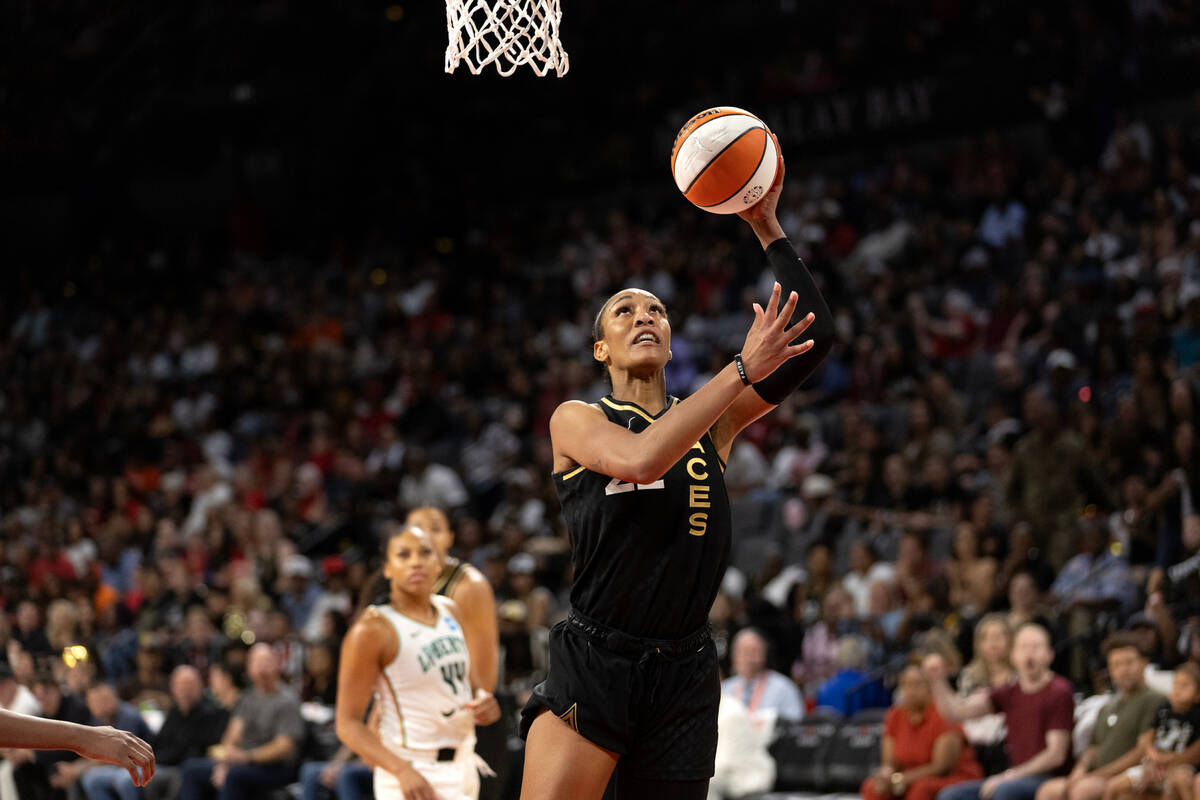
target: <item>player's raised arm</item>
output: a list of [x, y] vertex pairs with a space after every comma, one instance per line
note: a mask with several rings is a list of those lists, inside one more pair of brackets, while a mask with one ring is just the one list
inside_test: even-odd
[[[777, 283], [766, 309], [754, 304], [755, 318], [740, 355], [741, 369], [735, 361], [724, 368], [692, 396], [665, 414], [640, 435], [609, 423], [601, 411], [583, 402], [562, 403], [552, 416], [549, 427], [557, 461], [562, 456], [593, 471], [633, 483], [648, 483], [658, 479], [714, 424], [745, 387], [770, 375], [783, 363], [809, 350], [814, 344], [811, 339], [792, 345], [812, 321], [811, 315], [803, 317], [796, 325], [788, 325], [798, 299], [794, 292], [780, 308], [781, 288]], [[641, 317], [623, 327], [614, 324], [596, 345], [596, 360], [607, 361], [612, 350], [643, 345], [638, 339], [655, 331], [655, 312], [631, 308], [628, 313]], [[618, 304], [614, 312], [621, 316], [623, 307]]]
[[0, 747], [42, 750], [70, 750], [83, 757], [125, 767], [136, 786], [143, 786], [154, 776], [155, 760], [153, 751], [147, 743], [135, 735], [109, 726], [94, 727], [24, 715], [0, 709]]
[[781, 151], [775, 181], [761, 201], [737, 215], [749, 223], [764, 250], [778, 283], [785, 292], [794, 293], [798, 298], [796, 306], [798, 313], [812, 314], [812, 322], [806, 333], [815, 344], [805, 352], [789, 360], [741, 394], [713, 427], [713, 440], [723, 457], [727, 456], [734, 437], [749, 424], [771, 410], [799, 387], [812, 373], [829, 352], [836, 334], [833, 317], [811, 274], [787, 238], [777, 218], [777, 205], [782, 190], [785, 167]]

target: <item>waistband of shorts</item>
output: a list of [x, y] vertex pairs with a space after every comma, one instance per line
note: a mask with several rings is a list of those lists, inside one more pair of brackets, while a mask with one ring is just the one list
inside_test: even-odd
[[633, 636], [591, 619], [572, 608], [568, 614], [566, 622], [568, 626], [605, 648], [622, 655], [637, 657], [650, 654], [671, 658], [677, 658], [694, 653], [711, 639], [711, 627], [708, 623], [682, 638], [670, 640], [646, 638]]
[[438, 762], [448, 762], [457, 760], [468, 753], [473, 751], [473, 744], [469, 748], [464, 746], [434, 749], [418, 749], [398, 747], [389, 747], [395, 754], [406, 760], [413, 761]]

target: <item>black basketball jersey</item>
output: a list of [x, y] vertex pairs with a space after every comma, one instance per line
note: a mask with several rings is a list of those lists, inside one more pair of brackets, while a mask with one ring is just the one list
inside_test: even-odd
[[[572, 606], [584, 615], [630, 635], [661, 639], [680, 639], [704, 625], [726, 569], [731, 547], [730, 507], [723, 477], [724, 467], [708, 432], [660, 479], [648, 484], [630, 484], [579, 466], [553, 475], [569, 534], [575, 572], [571, 595]], [[640, 434], [658, 418], [635, 404], [605, 397], [598, 404], [611, 422]], [[664, 413], [680, 401], [671, 396]]]
[[449, 597], [465, 573], [465, 565], [455, 557], [447, 555], [443, 568], [436, 581], [433, 588], [435, 594]]

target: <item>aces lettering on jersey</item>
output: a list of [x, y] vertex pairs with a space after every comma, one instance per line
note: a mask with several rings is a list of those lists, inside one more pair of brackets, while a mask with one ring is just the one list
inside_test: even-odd
[[[711, 489], [706, 482], [709, 475], [703, 446], [698, 441], [689, 451], [685, 467], [688, 476], [698, 482], [688, 485], [689, 509], [709, 508], [711, 504], [709, 494]], [[689, 533], [694, 536], [702, 536], [707, 532], [708, 511], [693, 511], [689, 517]], [[698, 450], [700, 455], [691, 455]]]

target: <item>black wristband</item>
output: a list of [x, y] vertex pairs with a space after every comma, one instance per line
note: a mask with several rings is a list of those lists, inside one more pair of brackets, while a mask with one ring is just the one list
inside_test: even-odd
[[746, 386], [750, 386], [752, 382], [748, 378], [740, 353], [735, 355], [733, 359], [741, 381]]

